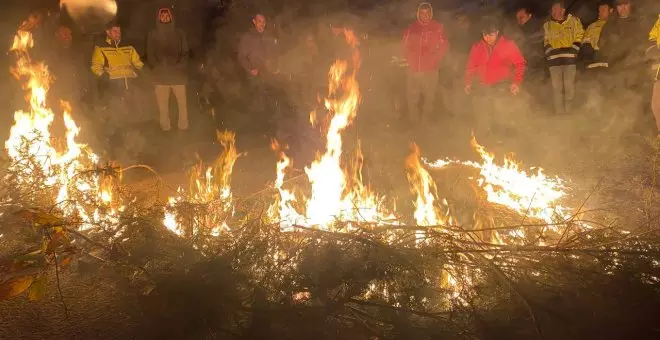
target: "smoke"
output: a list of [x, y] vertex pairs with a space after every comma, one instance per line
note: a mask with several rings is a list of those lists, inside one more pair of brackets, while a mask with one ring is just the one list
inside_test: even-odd
[[117, 13], [117, 3], [113, 0], [60, 0], [60, 7], [65, 10], [74, 22], [85, 32], [97, 32], [102, 31], [105, 25], [109, 22], [114, 19]]

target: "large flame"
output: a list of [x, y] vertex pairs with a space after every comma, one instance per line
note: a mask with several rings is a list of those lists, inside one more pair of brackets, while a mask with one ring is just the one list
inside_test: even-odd
[[[217, 237], [222, 231], [228, 229], [227, 219], [234, 214], [233, 197], [231, 190], [231, 177], [234, 165], [239, 156], [235, 146], [235, 134], [229, 131], [217, 132], [217, 138], [224, 149], [212, 166], [206, 167], [200, 162], [189, 170], [189, 177], [188, 190], [179, 187], [175, 196], [169, 197], [167, 208], [164, 215], [163, 225], [177, 235], [196, 238], [202, 233]], [[189, 214], [181, 212], [186, 207], [192, 210]]]
[[[54, 201], [64, 214], [69, 217], [79, 218], [83, 229], [93, 228], [104, 222], [117, 222], [118, 212], [123, 209], [118, 199], [112, 198], [116, 185], [115, 181], [101, 171], [85, 171], [99, 166], [99, 158], [85, 145], [77, 143], [76, 139], [80, 130], [70, 115], [71, 109], [68, 103], [62, 102], [62, 119], [66, 130], [64, 138], [53, 138], [50, 131], [51, 125], [57, 118], [55, 114], [47, 105], [47, 94], [53, 79], [46, 65], [42, 62], [34, 62], [31, 58], [28, 50], [34, 46], [31, 30], [38, 26], [38, 16], [32, 16], [22, 23], [14, 38], [10, 51], [16, 55], [16, 65], [10, 71], [19, 80], [27, 79], [24, 87], [28, 92], [29, 111], [15, 111], [14, 124], [11, 128], [9, 137], [5, 144], [8, 156], [13, 160], [11, 170], [18, 174], [18, 181], [23, 184], [43, 189], [48, 188], [53, 191]], [[63, 144], [57, 141], [64, 139]]]
[[[351, 30], [345, 29], [344, 34], [347, 42], [353, 49], [351, 66], [346, 60], [337, 60], [331, 65], [328, 75], [328, 94], [325, 100], [325, 107], [331, 117], [325, 134], [326, 142], [325, 152], [317, 156], [317, 160], [304, 170], [311, 185], [311, 195], [305, 203], [305, 213], [297, 213], [290, 203], [296, 200], [289, 191], [282, 191], [283, 171], [288, 165], [288, 158], [280, 151], [276, 185], [280, 196], [272, 209], [279, 210], [279, 220], [284, 229], [290, 229], [292, 223], [329, 229], [336, 220], [351, 221], [358, 221], [378, 224], [393, 217], [382, 208], [381, 201], [363, 183], [361, 174], [362, 156], [358, 145], [352, 168], [342, 167], [343, 146], [342, 133], [352, 122], [356, 115], [360, 97], [359, 85], [356, 78], [360, 62], [359, 52], [356, 47], [357, 39]], [[312, 124], [316, 124], [316, 114], [312, 113], [309, 118]]]
[[521, 169], [519, 164], [509, 155], [505, 156], [503, 164], [499, 165], [495, 163], [493, 154], [489, 152], [473, 138], [472, 145], [475, 150], [481, 156], [482, 162], [452, 160], [447, 159], [431, 162], [425, 161], [432, 168], [441, 168], [454, 164], [469, 166], [477, 169], [481, 172], [477, 183], [486, 193], [489, 202], [505, 206], [524, 216], [543, 220], [549, 224], [560, 222], [567, 218], [569, 209], [559, 203], [565, 194], [563, 181], [557, 177], [549, 177], [544, 174], [542, 168], [530, 169], [530, 173]]
[[[411, 187], [411, 191], [416, 197], [414, 204], [415, 210], [413, 215], [418, 226], [434, 226], [443, 225], [448, 222], [448, 211], [441, 212], [439, 208], [436, 184], [427, 170], [423, 168], [420, 159], [420, 152], [419, 148], [416, 144], [412, 144], [412, 153], [406, 158], [407, 176]], [[444, 199], [442, 203], [446, 208], [447, 203]]]

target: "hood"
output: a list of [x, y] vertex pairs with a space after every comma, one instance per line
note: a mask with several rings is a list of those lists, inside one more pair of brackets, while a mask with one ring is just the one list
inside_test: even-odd
[[433, 17], [433, 8], [431, 4], [427, 2], [422, 2], [418, 5], [417, 9], [416, 14], [417, 21], [419, 22], [419, 13], [422, 7], [428, 7], [431, 11], [432, 19]]
[[[164, 7], [165, 8], [161, 8], [157, 11], [156, 22], [156, 26], [158, 32], [159, 30], [159, 33], [173, 33], [175, 30], [175, 18], [170, 8]], [[169, 23], [161, 23], [160, 20], [160, 15], [164, 12], [170, 13], [169, 14], [171, 18], [171, 22]]]

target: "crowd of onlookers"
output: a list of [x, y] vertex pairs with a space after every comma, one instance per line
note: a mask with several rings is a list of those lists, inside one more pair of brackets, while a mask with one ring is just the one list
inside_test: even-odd
[[[499, 16], [480, 17], [476, 25], [481, 37], [468, 47], [469, 52], [457, 63], [462, 66], [464, 91], [471, 99], [467, 101], [476, 116], [475, 129], [484, 134], [497, 133], [510, 134], [512, 125], [517, 123], [511, 112], [525, 107], [530, 108], [542, 106], [547, 96], [551, 98], [550, 111], [557, 115], [577, 115], [593, 110], [608, 118], [601, 123], [605, 129], [608, 122], [614, 122], [620, 130], [632, 130], [634, 124], [642, 118], [650, 101], [658, 131], [660, 131], [660, 84], [658, 80], [658, 67], [660, 63], [660, 50], [658, 36], [660, 21], [656, 13], [651, 20], [636, 10], [631, 0], [618, 0], [600, 3], [598, 7], [598, 20], [585, 27], [579, 18], [569, 13], [563, 1], [553, 0], [548, 19], [534, 14], [529, 7], [522, 6], [515, 12], [517, 27], [508, 27]], [[432, 5], [423, 2], [418, 8], [417, 19], [404, 33], [404, 53], [409, 65], [407, 76], [407, 97], [409, 118], [415, 121], [427, 119], [438, 110], [434, 105], [438, 76], [443, 77], [442, 63], [448, 45], [452, 45], [452, 34], [447, 34], [442, 24], [433, 20]], [[583, 95], [580, 105], [576, 104], [578, 92]], [[579, 82], [582, 91], [575, 88]]]
[[[446, 18], [436, 21], [431, 3], [419, 3], [414, 21], [402, 32], [401, 51], [405, 68], [405, 120], [413, 124], [423, 123], [445, 111], [472, 111], [476, 119], [474, 129], [483, 134], [509, 134], [517, 122], [511, 111], [527, 107], [531, 109], [545, 108], [559, 115], [575, 115], [587, 110], [618, 117], [617, 126], [631, 126], [650, 105], [660, 132], [660, 87], [658, 66], [660, 62], [660, 19], [642, 16], [631, 0], [616, 0], [598, 5], [598, 20], [585, 27], [579, 18], [568, 11], [563, 1], [553, 0], [548, 15], [542, 15], [525, 6], [519, 6], [514, 16], [488, 15], [471, 16], [460, 11], [447, 22]], [[145, 48], [137, 48], [122, 39], [122, 27], [116, 22], [108, 23], [103, 38], [95, 40], [87, 55], [72, 47], [72, 30], [64, 24], [56, 28], [54, 44], [46, 44], [49, 64], [59, 83], [52, 89], [58, 98], [68, 98], [87, 106], [101, 126], [99, 133], [106, 134], [109, 142], [125, 148], [132, 142], [121, 139], [122, 127], [144, 120], [158, 120], [162, 131], [186, 131], [190, 126], [189, 108], [194, 104], [207, 102], [232, 90], [229, 84], [217, 83], [209, 95], [208, 83], [217, 82], [217, 66], [212, 59], [204, 65], [190, 65], [190, 49], [185, 31], [178, 26], [172, 8], [163, 6], [154, 15], [155, 27], [145, 36]], [[288, 35], [298, 35], [296, 44], [282, 44], [282, 37], [275, 34], [265, 14], [256, 12], [251, 18], [252, 27], [242, 34], [234, 55], [235, 64], [246, 85], [239, 92], [248, 102], [242, 113], [256, 126], [279, 126], [278, 137], [284, 139], [309, 132], [308, 113], [315, 104], [318, 93], [325, 92], [327, 68], [335, 58], [351, 59], [350, 47], [344, 42], [344, 30], [351, 22], [336, 22], [321, 30], [299, 30]], [[436, 98], [449, 77], [453, 77], [449, 87], [457, 90], [449, 96], [464, 98], [452, 107], [445, 95], [442, 107]], [[192, 90], [187, 87], [192, 70], [201, 70], [203, 81]], [[170, 112], [170, 95], [176, 100], [177, 112]], [[367, 39], [367, 33], [355, 28], [358, 39]], [[149, 117], [151, 104], [157, 112], [157, 117]], [[188, 98], [191, 93], [204, 98]], [[148, 103], [153, 96], [156, 105]], [[397, 93], [381, 93], [385, 97]], [[83, 72], [80, 65], [87, 65]]]

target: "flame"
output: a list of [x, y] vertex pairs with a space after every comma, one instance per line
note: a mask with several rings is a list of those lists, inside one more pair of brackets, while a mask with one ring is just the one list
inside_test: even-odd
[[489, 202], [505, 206], [524, 216], [544, 220], [548, 225], [568, 218], [568, 209], [558, 203], [565, 195], [564, 181], [557, 177], [547, 177], [540, 168], [532, 168], [529, 173], [521, 168], [511, 155], [505, 156], [503, 164], [499, 165], [495, 163], [493, 154], [489, 152], [472, 137], [472, 146], [482, 159], [481, 163], [471, 161], [441, 160], [427, 164], [433, 168], [441, 168], [454, 163], [479, 169], [481, 175], [477, 181], [479, 185], [485, 192]]
[[80, 219], [80, 229], [96, 228], [102, 223], [113, 223], [118, 221], [118, 215], [123, 209], [120, 200], [113, 195], [118, 185], [115, 180], [100, 171], [85, 172], [91, 168], [100, 168], [99, 159], [85, 144], [79, 144], [76, 140], [80, 130], [70, 115], [71, 107], [67, 102], [61, 102], [63, 123], [66, 129], [63, 144], [51, 135], [50, 127], [57, 115], [46, 104], [47, 94], [53, 79], [46, 65], [42, 62], [33, 62], [28, 51], [34, 46], [31, 30], [38, 26], [40, 17], [33, 15], [22, 23], [14, 38], [10, 51], [16, 55], [16, 64], [10, 71], [19, 81], [27, 79], [24, 87], [27, 91], [28, 111], [17, 111], [14, 115], [14, 123], [10, 130], [10, 135], [5, 144], [6, 152], [14, 162], [10, 169], [16, 173], [20, 184], [41, 188], [50, 188], [53, 192], [53, 201], [65, 216]]
[[286, 232], [293, 231], [294, 226], [305, 223], [305, 218], [297, 212], [294, 206], [296, 199], [294, 193], [284, 188], [284, 179], [287, 171], [291, 166], [291, 162], [289, 157], [287, 157], [283, 149], [275, 139], [271, 143], [271, 148], [277, 152], [279, 159], [277, 163], [277, 176], [273, 187], [278, 191], [278, 195], [275, 199], [275, 203], [269, 208], [269, 216], [272, 221], [279, 221], [281, 231]]
[[[325, 152], [318, 155], [316, 160], [304, 170], [311, 185], [311, 195], [305, 204], [305, 214], [291, 212], [290, 202], [296, 201], [288, 191], [283, 191], [277, 186], [283, 178], [282, 172], [288, 165], [288, 158], [280, 153], [278, 165], [276, 187], [279, 191], [280, 196], [275, 205], [285, 204], [285, 208], [273, 206], [272, 210], [279, 210], [280, 221], [284, 216], [295, 216], [294, 220], [299, 220], [299, 216], [304, 216], [304, 225], [329, 229], [336, 220], [382, 223], [383, 220], [393, 218], [381, 206], [381, 199], [375, 196], [362, 182], [361, 168], [362, 164], [362, 154], [358, 145], [354, 162], [355, 166], [351, 169], [345, 169], [342, 165], [343, 146], [342, 133], [352, 122], [356, 116], [360, 97], [359, 85], [356, 78], [360, 60], [359, 52], [356, 48], [357, 39], [351, 30], [343, 29], [346, 41], [353, 49], [353, 62], [351, 66], [344, 60], [337, 60], [331, 66], [328, 73], [328, 94], [324, 102], [331, 118], [325, 132], [326, 143]], [[316, 124], [316, 112], [310, 113], [310, 123]]]
[[[443, 215], [435, 203], [438, 201], [436, 185], [428, 171], [423, 168], [420, 159], [420, 151], [418, 146], [414, 142], [411, 146], [412, 151], [406, 160], [407, 174], [408, 180], [411, 186], [411, 192], [416, 195], [416, 199], [413, 203], [415, 208], [414, 217], [418, 226], [435, 226], [448, 223], [448, 214], [446, 211]], [[446, 200], [442, 203], [446, 206]]]
[[[176, 195], [168, 198], [168, 203], [164, 214], [163, 225], [169, 230], [179, 236], [197, 237], [201, 233], [207, 233], [212, 236], [219, 236], [223, 230], [228, 230], [227, 217], [234, 215], [233, 196], [231, 189], [231, 177], [234, 165], [239, 156], [235, 144], [235, 133], [228, 131], [217, 132], [217, 138], [224, 149], [212, 166], [205, 168], [201, 162], [189, 169], [188, 191], [178, 187]], [[180, 210], [186, 205], [190, 205], [194, 207], [206, 207], [204, 211], [191, 214], [181, 214]]]

